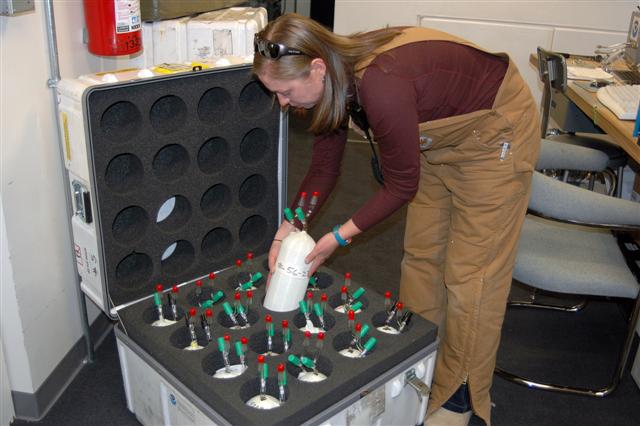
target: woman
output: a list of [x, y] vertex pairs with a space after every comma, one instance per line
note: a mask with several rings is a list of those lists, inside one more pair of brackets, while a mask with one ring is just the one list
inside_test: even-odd
[[[311, 130], [315, 135], [310, 168], [299, 191], [320, 191], [319, 207], [325, 201], [336, 182], [347, 137], [348, 105], [361, 104], [379, 149], [384, 185], [348, 220], [321, 237], [305, 261], [312, 262], [311, 274], [335, 251], [409, 202], [401, 274], [400, 297], [411, 310], [440, 325], [439, 334], [441, 339], [426, 424], [467, 424], [472, 411], [490, 424], [490, 389], [520, 228], [525, 214], [533, 169], [539, 149], [539, 119], [535, 102], [512, 61], [504, 54], [492, 54], [450, 34], [423, 28], [392, 28], [342, 37], [299, 15], [287, 14], [270, 23], [255, 39], [254, 72], [268, 90], [274, 93], [282, 107], [309, 108], [312, 114]], [[268, 257], [272, 270], [282, 239], [294, 228], [286, 220], [278, 229]]]

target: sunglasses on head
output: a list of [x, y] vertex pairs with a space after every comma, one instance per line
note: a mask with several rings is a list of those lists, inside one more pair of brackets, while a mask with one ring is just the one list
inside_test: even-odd
[[290, 48], [280, 43], [276, 43], [266, 40], [262, 39], [257, 33], [254, 38], [254, 50], [262, 56], [271, 59], [278, 59], [283, 56], [292, 55], [304, 55], [304, 53], [299, 50]]

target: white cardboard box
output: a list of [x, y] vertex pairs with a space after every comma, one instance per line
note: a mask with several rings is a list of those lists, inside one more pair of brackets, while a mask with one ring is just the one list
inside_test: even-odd
[[187, 59], [191, 61], [204, 61], [223, 56], [248, 56], [253, 54], [253, 42], [254, 34], [264, 28], [267, 22], [267, 13], [265, 8], [259, 8], [237, 7], [211, 12], [199, 15], [189, 20], [187, 24]]

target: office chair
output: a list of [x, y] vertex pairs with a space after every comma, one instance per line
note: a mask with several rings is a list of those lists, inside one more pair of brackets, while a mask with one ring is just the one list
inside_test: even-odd
[[[632, 344], [640, 306], [640, 245], [631, 238], [629, 231], [640, 231], [640, 204], [587, 190], [549, 177], [534, 170], [529, 211], [522, 228], [513, 276], [516, 281], [547, 292], [595, 297], [630, 299], [633, 303], [626, 334], [611, 381], [601, 388], [585, 388], [561, 384], [546, 383], [512, 373], [496, 367], [496, 374], [506, 379], [532, 388], [599, 397], [606, 396], [616, 388], [623, 373]], [[540, 159], [536, 168], [541, 169], [562, 167], [580, 170], [598, 170], [606, 167], [609, 158], [600, 151], [543, 139]], [[565, 313], [551, 313], [555, 315], [580, 315]], [[546, 307], [530, 303], [534, 307]]]
[[[578, 136], [573, 133], [566, 132], [560, 129], [548, 129], [550, 117], [555, 91], [563, 95], [567, 89], [567, 69], [565, 57], [561, 54], [538, 47], [537, 49], [539, 78], [543, 84], [543, 95], [541, 105], [541, 137], [599, 150], [604, 152], [610, 157], [606, 168], [600, 172], [601, 181], [610, 183], [610, 194], [615, 192], [619, 198], [621, 194], [623, 169], [627, 163], [627, 154], [616, 145], [595, 137], [583, 136]], [[593, 189], [595, 185], [595, 173], [590, 173], [589, 189]], [[565, 169], [561, 174], [563, 180], [567, 181], [570, 173]]]

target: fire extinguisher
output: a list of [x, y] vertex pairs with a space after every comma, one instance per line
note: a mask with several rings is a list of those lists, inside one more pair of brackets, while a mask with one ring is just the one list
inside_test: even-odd
[[88, 48], [91, 53], [98, 55], [113, 56], [134, 54], [142, 49], [142, 42], [140, 4], [139, 0], [84, 0], [84, 7], [86, 24], [88, 36]]

